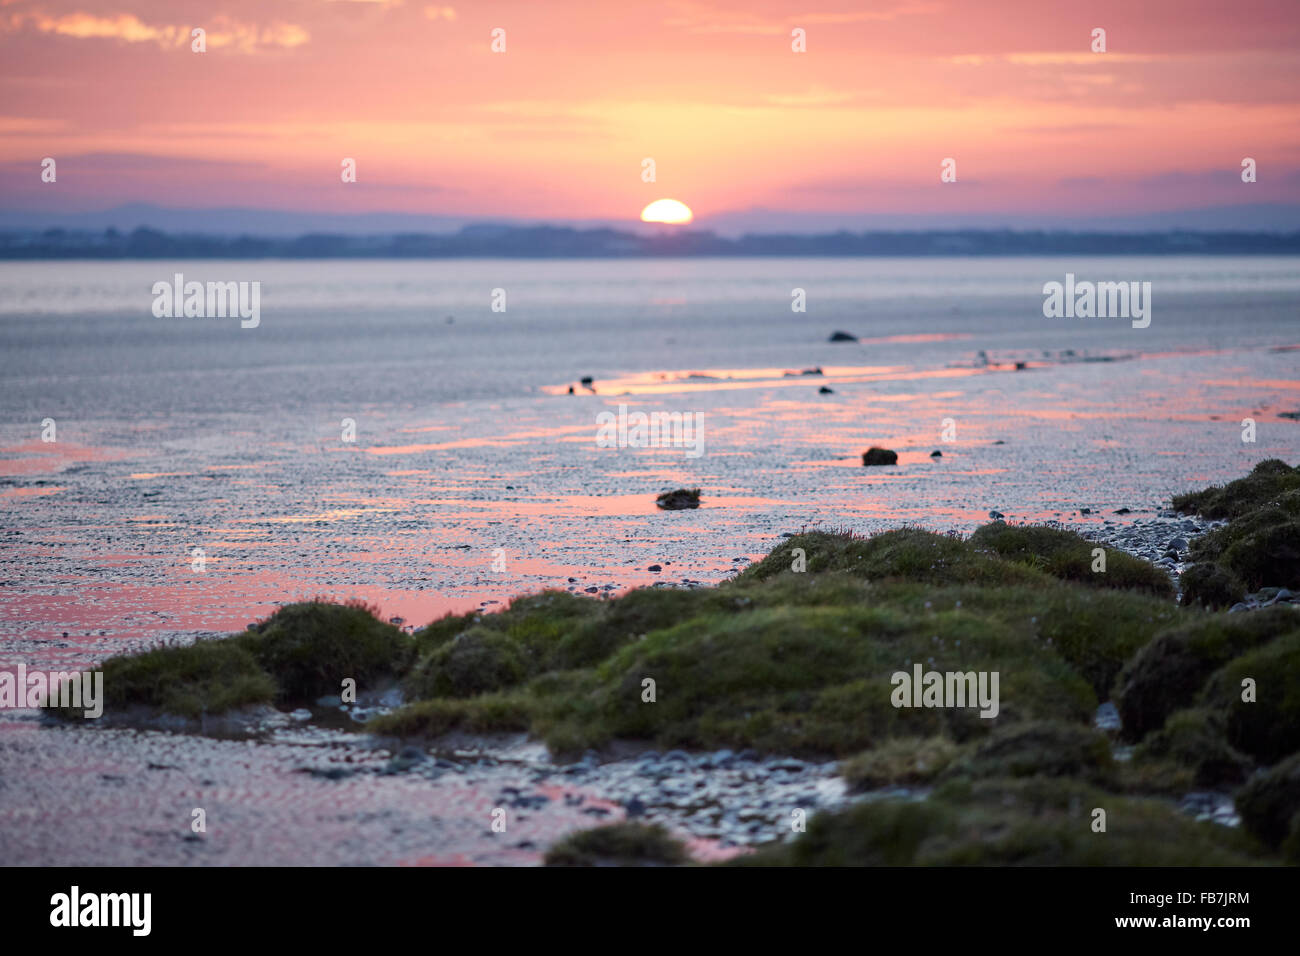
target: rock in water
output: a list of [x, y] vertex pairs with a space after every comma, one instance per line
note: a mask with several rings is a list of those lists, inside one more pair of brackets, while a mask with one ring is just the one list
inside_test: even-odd
[[858, 338], [852, 334], [842, 331], [836, 330], [829, 338], [829, 342], [857, 342]]
[[896, 452], [876, 446], [875, 445], [862, 454], [864, 466], [896, 465], [898, 457]]
[[819, 394], [833, 394], [833, 391], [830, 387], [822, 386], [819, 390]]
[[942, 451], [936, 450], [930, 453], [930, 457], [935, 458], [942, 457]]
[[700, 503], [700, 489], [679, 489], [659, 495], [656, 502], [659, 508], [665, 510], [677, 510], [698, 508]]

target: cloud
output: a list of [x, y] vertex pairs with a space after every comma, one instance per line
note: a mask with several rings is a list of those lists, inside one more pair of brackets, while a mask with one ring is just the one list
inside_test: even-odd
[[264, 25], [253, 24], [218, 15], [207, 22], [190, 25], [146, 23], [132, 13], [99, 15], [85, 12], [76, 12], [53, 16], [38, 11], [13, 13], [8, 18], [0, 17], [0, 33], [17, 33], [29, 29], [45, 34], [81, 40], [115, 40], [131, 44], [151, 43], [163, 48], [188, 48], [193, 28], [200, 27], [205, 30], [207, 48], [215, 50], [226, 48], [242, 53], [253, 53], [265, 47], [291, 49], [308, 43], [311, 37], [304, 28], [295, 24], [277, 21]]
[[1113, 53], [1073, 52], [1025, 52], [1021, 53], [986, 55], [963, 54], [946, 58], [950, 64], [966, 66], [982, 66], [988, 64], [1009, 64], [1018, 66], [1109, 65], [1116, 63], [1142, 63], [1166, 61], [1172, 58], [1164, 55], [1148, 55]]
[[706, 34], [728, 33], [766, 35], [787, 35], [792, 28], [807, 25], [844, 25], [856, 23], [891, 21], [903, 16], [927, 15], [941, 12], [944, 7], [941, 3], [907, 1], [883, 10], [792, 14], [786, 18], [775, 20], [735, 10], [731, 10], [700, 3], [676, 3], [679, 14], [663, 20], [664, 25], [684, 29], [691, 33]]

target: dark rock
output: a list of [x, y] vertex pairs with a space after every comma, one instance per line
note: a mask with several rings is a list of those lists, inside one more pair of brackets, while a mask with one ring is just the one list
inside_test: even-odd
[[864, 466], [896, 465], [898, 456], [896, 452], [875, 446], [865, 451], [862, 456]]
[[828, 341], [833, 342], [857, 342], [859, 338], [849, 333], [837, 330], [830, 336]]
[[826, 386], [822, 386], [819, 390], [819, 394], [833, 394], [833, 390]]
[[1022, 361], [1016, 361], [1015, 364], [1015, 370], [1025, 370], [1027, 367], [1027, 363]]
[[700, 504], [700, 489], [679, 489], [659, 495], [656, 501], [657, 506], [664, 510], [677, 510], [698, 508]]
[[1114, 514], [1121, 515], [1131, 514], [1131, 509], [1124, 507], [1114, 511]]
[[651, 572], [658, 572], [662, 571], [662, 567], [658, 564], [655, 564], [648, 566], [647, 570]]
[[930, 452], [930, 457], [934, 458], [943, 457], [942, 452], [938, 450]]
[[585, 376], [580, 379], [580, 383], [585, 386], [591, 386], [594, 380], [592, 376]]

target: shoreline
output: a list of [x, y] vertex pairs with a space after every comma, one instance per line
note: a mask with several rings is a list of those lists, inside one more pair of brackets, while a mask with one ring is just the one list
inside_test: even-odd
[[[813, 820], [850, 818], [860, 806], [885, 801], [883, 808], [909, 802], [929, 806], [938, 783], [932, 772], [889, 780], [879, 775], [895, 757], [874, 749], [846, 764], [846, 754], [829, 760], [783, 755], [779, 749], [688, 748], [663, 750], [628, 741], [604, 752], [574, 750], [566, 761], [546, 752], [546, 744], [526, 734], [484, 731], [472, 725], [434, 736], [418, 747], [391, 734], [404, 714], [374, 697], [362, 698], [366, 716], [376, 721], [367, 734], [338, 734], [319, 724], [321, 713], [333, 707], [324, 697], [309, 711], [262, 710], [257, 753], [270, 754], [286, 746], [317, 748], [318, 759], [280, 759], [273, 773], [284, 774], [286, 761], [303, 780], [337, 784], [345, 780], [366, 781], [383, 790], [386, 784], [467, 787], [495, 806], [506, 807], [525, 824], [534, 813], [553, 819], [556, 811], [574, 811], [566, 817], [594, 824], [627, 821], [664, 825], [687, 842], [688, 850], [697, 861], [722, 861], [761, 845], [760, 855], [772, 856], [774, 814], [794, 806]], [[1148, 755], [1124, 740], [1125, 730], [1113, 705], [1103, 699], [1101, 708], [1087, 714], [1083, 725], [1099, 729], [1097, 740], [1107, 740], [1107, 758], [1088, 757], [1064, 773], [1081, 775], [1080, 780], [1125, 781], [1118, 792], [1155, 788], [1172, 813], [1234, 827], [1238, 818], [1228, 790], [1218, 790], [1178, 776], [1177, 765]], [[1174, 529], [1197, 547], [1196, 527], [1207, 533], [1232, 524], [1222, 520], [1190, 519], [1166, 510], [1136, 533], [1130, 528], [1112, 528], [1110, 534], [1143, 540], [1146, 549], [1162, 547], [1162, 539]], [[512, 849], [522, 855], [517, 862], [536, 861], [544, 850], [583, 827], [567, 823], [547, 838], [530, 829]], [[963, 743], [959, 734], [956, 746], [944, 744], [943, 767], [977, 766], [986, 744]], [[173, 731], [158, 736], [146, 730], [146, 737], [205, 750], [241, 746], [240, 741], [193, 737]], [[995, 733], [989, 742], [1017, 740], [1016, 734], [1062, 734], [1068, 725], [1029, 722]], [[995, 522], [980, 533], [997, 548], [1004, 539], [1035, 528]], [[772, 560], [771, 556], [743, 571], [751, 594]], [[96, 741], [140, 733], [97, 728], [81, 742], [94, 748]], [[708, 598], [706, 592], [743, 586], [730, 582], [670, 598], [674, 601]], [[471, 616], [480, 626], [486, 617], [502, 621], [530, 599], [521, 599], [500, 615]], [[84, 730], [65, 727], [33, 729], [36, 733], [84, 735]], [[1077, 723], [1052, 749], [1076, 747], [1069, 735], [1083, 732]], [[796, 541], [835, 541], [833, 536], [804, 533]], [[949, 806], [951, 788], [940, 787], [937, 807]], [[610, 609], [629, 595], [590, 602]], [[966, 573], [986, 574], [984, 558], [979, 560]], [[430, 641], [424, 628], [425, 647], [454, 647]], [[1201, 611], [1187, 620], [1210, 621]], [[1107, 591], [1085, 588], [1078, 596]], [[970, 770], [978, 781], [988, 771]], [[1112, 574], [1127, 567], [1113, 561]], [[1158, 783], [1159, 775], [1172, 773], [1168, 782]], [[873, 538], [858, 539], [869, 548]], [[1287, 620], [1300, 621], [1293, 610]], [[773, 554], [789, 547], [788, 539]], [[967, 590], [969, 601], [979, 592]], [[1171, 568], [1157, 570], [1169, 576]]]

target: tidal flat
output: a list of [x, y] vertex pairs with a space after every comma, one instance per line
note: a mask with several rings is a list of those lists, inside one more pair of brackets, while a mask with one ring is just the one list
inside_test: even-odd
[[[555, 590], [516, 599], [499, 611], [449, 614], [409, 634], [361, 604], [291, 603], [238, 635], [111, 658], [103, 664], [112, 726], [171, 716], [171, 733], [132, 731], [176, 751], [222, 716], [229, 740], [196, 748], [315, 749], [310, 757], [278, 758], [301, 778], [374, 801], [388, 788], [469, 789], [480, 819], [462, 824], [496, 852], [462, 850], [464, 863], [544, 858], [549, 864], [676, 864], [722, 860], [752, 865], [1234, 865], [1300, 861], [1300, 568], [1288, 560], [1300, 537], [1277, 533], [1300, 518], [1300, 470], [1274, 459], [1225, 487], [1175, 498], [1175, 506], [1192, 515], [1232, 502], [1218, 534], [1273, 568], [1265, 606], [1224, 608], [1177, 590], [1167, 569], [1063, 529], [994, 520], [966, 536], [905, 528], [869, 535], [820, 530], [794, 534], [731, 580], [710, 587], [646, 587], [599, 599]], [[997, 708], [976, 700], [899, 703], [895, 679], [923, 666], [928, 672], [999, 675]], [[350, 704], [363, 710], [350, 730], [333, 729], [323, 717]], [[197, 863], [212, 837], [179, 839], [176, 852]], [[391, 836], [416, 861], [438, 857], [406, 845], [408, 821]], [[193, 755], [149, 770], [192, 772]], [[1192, 568], [1221, 554], [1190, 544]], [[80, 732], [78, 748], [100, 733], [113, 742], [123, 729]], [[41, 726], [34, 734], [57, 737], [68, 728]]]
[[[862, 806], [911, 802], [943, 813], [933, 838], [997, 816], [957, 785], [990, 788], [1039, 760], [1077, 793], [1086, 828], [1095, 792], [1148, 801], [1175, 826], [1218, 821], [1215, 839], [1247, 840], [1249, 860], [1280, 861], [1290, 817], [1253, 836], [1242, 807], [1288, 806], [1285, 786], [1246, 799], [1248, 782], [1283, 765], [1286, 742], [1259, 737], [1205, 696], [1207, 681], [1230, 663], [1279, 675], [1292, 585], [1258, 575], [1288, 558], [1251, 563], [1256, 544], [1285, 548], [1291, 525], [1274, 515], [1249, 528], [1214, 506], [1178, 513], [1173, 497], [1231, 483], [1265, 460], [1300, 461], [1292, 259], [1279, 258], [952, 259], [921, 261], [262, 263], [263, 319], [256, 330], [156, 319], [137, 300], [159, 272], [152, 262], [0, 267], [0, 670], [111, 671], [104, 718], [56, 722], [40, 711], [0, 710], [0, 860], [40, 864], [539, 864], [565, 836], [608, 823], [659, 826], [696, 861], [765, 857]], [[1041, 283], [1066, 271], [1144, 275], [1157, 284], [1148, 328], [1043, 319]], [[999, 673], [997, 718], [890, 704], [893, 672]], [[677, 447], [600, 447], [601, 416], [619, 408], [702, 420], [698, 458]], [[1147, 649], [1186, 646], [1203, 661], [1167, 680]], [[1032, 826], [1074, 826], [1074, 802], [1056, 803]], [[615, 840], [645, 860], [663, 859], [661, 838]], [[699, 488], [698, 508], [660, 509], [658, 495]], [[510, 285], [510, 313], [488, 313], [482, 288]], [[320, 620], [358, 638], [346, 648], [316, 637]], [[556, 861], [600, 859], [600, 833]], [[358, 700], [342, 700], [338, 668], [356, 669]], [[809, 313], [791, 316], [789, 290], [809, 289]], [[890, 465], [863, 466], [873, 445], [898, 455]]]

